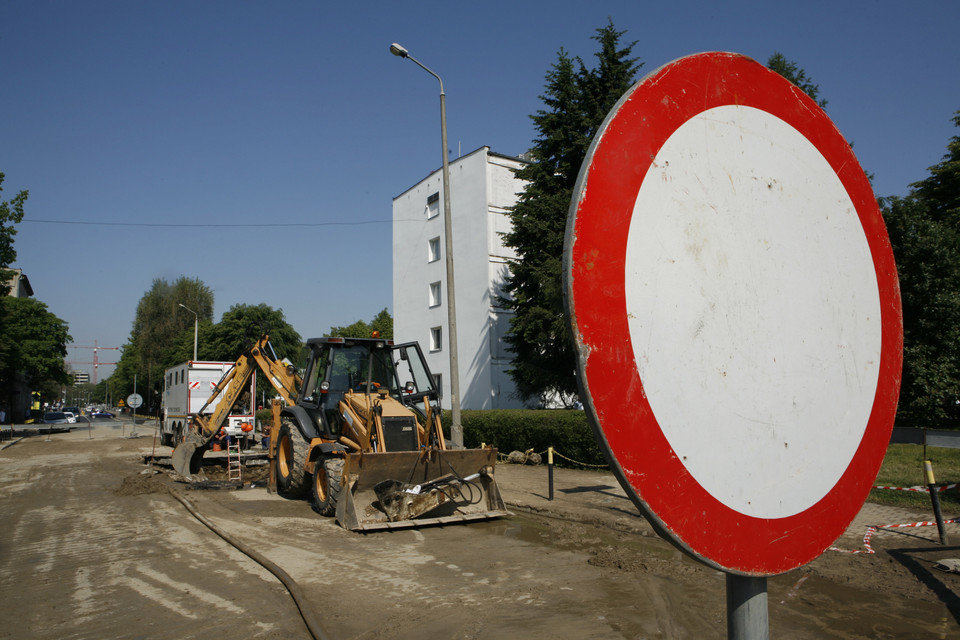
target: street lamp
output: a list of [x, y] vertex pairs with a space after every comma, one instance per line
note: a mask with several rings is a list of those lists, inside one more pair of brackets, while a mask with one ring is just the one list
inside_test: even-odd
[[389, 46], [393, 55], [411, 60], [438, 80], [440, 87], [441, 128], [442, 148], [442, 174], [444, 197], [444, 233], [447, 292], [448, 334], [450, 361], [451, 406], [452, 414], [451, 438], [455, 446], [463, 447], [463, 438], [460, 408], [459, 378], [454, 281], [453, 242], [451, 218], [450, 190], [445, 101], [445, 94], [441, 77], [411, 56], [405, 48], [396, 42]]
[[178, 306], [183, 308], [188, 311], [194, 314], [195, 318], [194, 344], [193, 353], [193, 361], [197, 361], [198, 332], [198, 314], [194, 311], [187, 307], [181, 303], [178, 303]]

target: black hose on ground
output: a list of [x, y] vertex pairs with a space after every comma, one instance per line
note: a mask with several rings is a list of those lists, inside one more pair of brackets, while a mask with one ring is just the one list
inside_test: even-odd
[[244, 544], [234, 539], [200, 514], [187, 499], [170, 490], [170, 494], [182, 504], [195, 518], [228, 543], [255, 561], [269, 571], [283, 583], [293, 599], [309, 632], [315, 640], [328, 640], [328, 636], [324, 633], [316, 616], [310, 608], [304, 595], [295, 581], [280, 567], [256, 551]]

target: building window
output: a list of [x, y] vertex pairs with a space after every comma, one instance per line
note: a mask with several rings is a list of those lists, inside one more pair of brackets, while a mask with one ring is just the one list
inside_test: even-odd
[[433, 374], [434, 386], [438, 392], [438, 396], [442, 399], [443, 397], [442, 374]]
[[441, 305], [441, 285], [439, 281], [429, 284], [429, 307], [435, 307]]
[[442, 331], [441, 327], [434, 327], [430, 329], [430, 351], [440, 351], [442, 347]]
[[439, 201], [439, 194], [438, 192], [429, 196], [427, 200], [427, 219], [433, 218], [439, 215], [440, 210]]
[[428, 262], [432, 262], [436, 261], [440, 259], [440, 240], [439, 236], [434, 238], [433, 238], [428, 241]]

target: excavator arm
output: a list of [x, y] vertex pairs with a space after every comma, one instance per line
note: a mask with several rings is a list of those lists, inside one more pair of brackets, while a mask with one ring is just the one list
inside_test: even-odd
[[[175, 471], [186, 478], [200, 471], [202, 456], [227, 419], [232, 408], [248, 385], [253, 374], [259, 369], [287, 404], [295, 404], [302, 382], [294, 367], [278, 361], [270, 348], [268, 335], [263, 335], [249, 351], [241, 356], [215, 387], [210, 397], [198, 413], [192, 417], [195, 428], [191, 429], [184, 441], [178, 444], [172, 456], [172, 464]], [[205, 408], [219, 399], [219, 403], [213, 413], [208, 416], [203, 414]]]

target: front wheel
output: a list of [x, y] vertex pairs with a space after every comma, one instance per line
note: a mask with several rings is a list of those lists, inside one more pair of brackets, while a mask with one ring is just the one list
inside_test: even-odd
[[306, 495], [307, 491], [305, 467], [309, 446], [295, 426], [288, 422], [284, 422], [279, 431], [276, 452], [276, 463], [277, 483], [279, 491], [285, 495], [292, 497], [302, 497]]
[[315, 471], [312, 484], [313, 504], [316, 511], [324, 516], [335, 516], [337, 503], [341, 491], [344, 460], [339, 457], [331, 457], [318, 462]]

